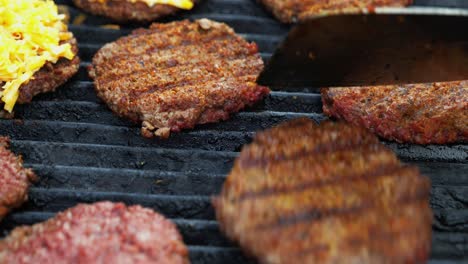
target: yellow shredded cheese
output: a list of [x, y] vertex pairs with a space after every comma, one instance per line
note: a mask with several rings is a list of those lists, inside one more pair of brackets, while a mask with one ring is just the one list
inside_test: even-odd
[[63, 23], [64, 15], [59, 15], [57, 7], [52, 0], [0, 0], [0, 86], [3, 82], [3, 86], [0, 89], [0, 98], [5, 103], [4, 109], [11, 112], [18, 98], [20, 86], [28, 82], [38, 70], [39, 70], [48, 62], [56, 63], [62, 57], [72, 60], [75, 55], [70, 44], [60, 44], [60, 42], [68, 40], [73, 37], [71, 33], [67, 32], [67, 26]]
[[[143, 2], [147, 4], [147, 5], [151, 7], [157, 4], [164, 4], [173, 6], [182, 9], [189, 10], [193, 8], [194, 4], [191, 0], [126, 0], [132, 3], [139, 2]], [[109, 1], [113, 1], [111, 0], [97, 0], [98, 2], [103, 3]]]

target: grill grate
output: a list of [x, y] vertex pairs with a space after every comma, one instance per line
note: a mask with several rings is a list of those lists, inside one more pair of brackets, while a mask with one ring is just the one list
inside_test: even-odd
[[[303, 89], [295, 93], [275, 92], [262, 104], [234, 116], [227, 122], [200, 126], [195, 130], [172, 134], [169, 140], [141, 138], [138, 126], [115, 116], [97, 98], [85, 69], [94, 54], [103, 44], [129, 33], [134, 26], [123, 27], [119, 30], [104, 29], [98, 26], [113, 23], [105, 19], [89, 16], [83, 25], [69, 27], [79, 40], [80, 54], [83, 61], [80, 73], [71, 81], [55, 93], [38, 96], [31, 105], [17, 107], [18, 120], [0, 120], [0, 134], [12, 137], [13, 150], [24, 155], [26, 166], [33, 168], [42, 179], [30, 190], [30, 201], [0, 224], [0, 234], [6, 234], [15, 226], [43, 221], [56, 213], [78, 203], [102, 200], [122, 201], [128, 204], [141, 204], [159, 211], [176, 222], [190, 250], [192, 263], [244, 263], [248, 262], [237, 247], [225, 239], [219, 231], [210, 202], [210, 196], [218, 192], [243, 144], [249, 143], [254, 132], [295, 117], [307, 116], [317, 121], [323, 120], [320, 97], [313, 89]], [[431, 204], [435, 213], [432, 263], [460, 263], [468, 261], [468, 145], [436, 146], [416, 146], [387, 143], [403, 160], [418, 165], [433, 181]], [[264, 59], [268, 60], [275, 47], [287, 31], [287, 27], [276, 22], [253, 0], [206, 0], [192, 12], [176, 17], [200, 18], [205, 17], [225, 22], [248, 39], [258, 43]], [[416, 0], [417, 5], [447, 5], [446, 1]], [[468, 8], [468, 4], [465, 0], [451, 1], [448, 5]], [[73, 19], [79, 12], [75, 8], [69, 7]], [[56, 3], [71, 6], [71, 1], [61, 0]]]

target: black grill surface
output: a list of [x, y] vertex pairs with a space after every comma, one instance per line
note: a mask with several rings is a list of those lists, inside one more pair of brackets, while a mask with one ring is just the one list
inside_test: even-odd
[[[89, 15], [83, 24], [69, 26], [79, 41], [80, 55], [83, 61], [78, 75], [57, 92], [39, 96], [29, 105], [16, 107], [16, 120], [0, 120], [0, 134], [12, 137], [13, 151], [23, 154], [26, 166], [33, 168], [41, 178], [30, 191], [30, 199], [22, 208], [11, 214], [0, 225], [0, 235], [6, 235], [14, 226], [39, 222], [51, 217], [57, 212], [83, 202], [93, 202], [101, 200], [122, 201], [128, 204], [138, 204], [155, 209], [175, 221], [190, 249], [190, 256], [193, 263], [249, 263], [237, 246], [227, 241], [219, 231], [210, 202], [210, 197], [218, 193], [242, 145], [250, 142], [254, 132], [295, 117], [306, 116], [318, 121], [325, 119], [322, 114], [320, 96], [315, 89], [303, 89], [294, 93], [274, 92], [262, 104], [233, 116], [230, 121], [201, 126], [196, 129], [172, 134], [169, 140], [145, 139], [139, 135], [139, 127], [115, 116], [96, 96], [86, 70], [94, 53], [104, 44], [129, 33], [134, 26], [123, 26], [119, 30], [100, 27], [113, 22]], [[468, 263], [468, 145], [434, 146], [420, 146], [386, 143], [406, 162], [418, 165], [433, 181], [432, 194], [430, 202], [434, 211], [432, 263]], [[173, 17], [166, 20], [204, 17], [228, 23], [247, 39], [258, 43], [264, 60], [268, 60], [275, 47], [287, 32], [288, 27], [278, 23], [253, 0], [206, 0], [191, 12]], [[416, 0], [416, 5], [455, 6], [468, 8], [468, 1], [462, 0], [454, 1]], [[81, 13], [68, 1], [63, 0], [56, 3], [68, 5], [72, 20]]]

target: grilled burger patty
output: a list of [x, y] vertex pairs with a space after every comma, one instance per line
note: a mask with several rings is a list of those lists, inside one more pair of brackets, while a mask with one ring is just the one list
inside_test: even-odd
[[[131, 21], [142, 22], [146, 22], [153, 21], [158, 19], [178, 12], [181, 9], [170, 5], [160, 4], [156, 4], [150, 7], [147, 3], [138, 1], [133, 3], [128, 0], [108, 0], [101, 2], [97, 0], [73, 0], [74, 4], [78, 7], [95, 15], [99, 15], [107, 17], [117, 22], [123, 23]], [[195, 0], [195, 5], [200, 0]]]
[[[65, 58], [60, 59], [54, 64], [50, 62], [46, 63], [39, 71], [34, 74], [32, 79], [27, 83], [22, 85], [19, 90], [19, 96], [17, 102], [19, 104], [24, 104], [32, 102], [33, 97], [41, 93], [51, 92], [54, 91], [76, 74], [79, 68], [80, 60], [77, 54], [75, 57], [71, 61]], [[73, 38], [66, 42], [71, 43], [73, 53], [78, 54], [77, 40]], [[0, 81], [0, 87], [4, 84]], [[4, 116], [7, 113], [3, 113]]]
[[0, 263], [130, 263], [147, 263], [168, 264], [189, 263], [188, 256], [188, 251], [182, 240], [181, 236], [173, 223], [151, 210], [137, 206], [128, 207], [121, 203], [99, 202], [91, 205], [82, 204], [67, 210], [44, 222], [30, 226], [20, 227], [13, 230], [9, 236], [0, 242]]
[[[35, 95], [42, 93], [51, 92], [63, 84], [76, 74], [79, 68], [80, 61], [79, 57], [77, 55], [71, 60], [64, 58], [59, 59], [55, 64], [49, 62], [42, 67], [39, 71], [35, 73], [33, 78], [27, 83], [20, 87], [20, 94], [17, 102], [21, 104], [30, 103]], [[77, 40], [74, 38], [68, 41], [72, 46], [73, 53], [78, 54]]]
[[35, 174], [29, 169], [22, 168], [22, 161], [21, 157], [17, 157], [13, 153], [9, 151], [9, 139], [5, 137], [0, 137], [0, 220], [12, 209], [18, 207], [27, 200], [27, 192], [30, 185], [36, 178]]
[[324, 113], [328, 115], [366, 128], [385, 139], [418, 144], [443, 144], [461, 142], [468, 142], [468, 81], [449, 82], [398, 86], [391, 85], [387, 86], [322, 89], [322, 96]]
[[285, 23], [291, 23], [304, 20], [304, 19], [321, 14], [327, 14], [359, 11], [365, 8], [388, 6], [404, 6], [412, 4], [413, 0], [258, 0], [261, 2], [280, 20]]
[[226, 25], [205, 19], [192, 22], [186, 20], [164, 24], [154, 24], [148, 29], [138, 29], [128, 36], [106, 45], [96, 53], [89, 71], [94, 81], [98, 96], [105, 101], [112, 110], [119, 115], [137, 122], [142, 122], [142, 134], [147, 137], [155, 135], [165, 137], [169, 136], [170, 131], [179, 131], [186, 128], [192, 128], [196, 125], [228, 119], [229, 115], [257, 102], [269, 93], [269, 89], [255, 84], [258, 75], [263, 68], [263, 62], [258, 52], [256, 44], [247, 42]]
[[428, 204], [430, 181], [421, 175], [416, 167], [403, 165], [394, 153], [378, 142], [377, 138], [362, 128], [329, 122], [318, 126], [309, 119], [298, 119], [257, 134], [252, 144], [244, 147], [224, 185], [220, 196], [214, 199], [217, 218], [223, 231], [232, 239], [238, 242], [244, 250], [254, 256], [262, 263], [422, 263], [428, 258], [431, 242], [431, 211]]

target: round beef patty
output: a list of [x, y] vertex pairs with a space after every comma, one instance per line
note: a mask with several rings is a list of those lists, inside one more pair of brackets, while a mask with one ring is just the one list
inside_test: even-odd
[[[127, 0], [106, 0], [102, 2], [95, 0], [73, 0], [74, 4], [78, 7], [92, 14], [107, 17], [117, 22], [123, 23], [132, 21], [139, 22], [149, 22], [176, 13], [182, 9], [169, 5], [161, 4], [156, 4], [150, 7], [147, 3], [138, 1], [133, 3]], [[200, 0], [195, 0], [194, 5]]]
[[[40, 70], [35, 73], [30, 81], [22, 85], [19, 89], [19, 96], [16, 103], [19, 104], [26, 104], [32, 101], [33, 97], [41, 93], [52, 92], [65, 83], [78, 72], [79, 68], [80, 60], [78, 56], [78, 50], [76, 38], [73, 38], [66, 42], [71, 44], [73, 53], [77, 55], [71, 60], [64, 58], [59, 59], [55, 64], [50, 62], [46, 63]], [[14, 116], [1, 110], [0, 116], [8, 118]], [[0, 87], [4, 85], [0, 81]]]
[[35, 174], [29, 169], [23, 168], [21, 157], [17, 157], [13, 153], [9, 151], [9, 139], [5, 137], [0, 137], [0, 220], [12, 209], [18, 207], [27, 200], [27, 193], [30, 185], [36, 178]]
[[309, 119], [304, 118], [287, 122], [276, 127], [257, 134], [252, 143], [243, 148], [218, 197], [214, 201], [217, 218], [223, 231], [232, 239], [238, 242], [247, 253], [256, 257], [260, 263], [280, 264], [285, 263], [353, 263], [368, 264], [379, 263], [424, 263], [428, 260], [431, 244], [431, 227], [432, 215], [429, 203], [430, 181], [419, 173], [418, 168], [401, 163], [392, 151], [379, 142], [378, 138], [362, 128], [345, 124], [328, 122], [318, 125]]
[[391, 6], [394, 7], [400, 7], [412, 4], [414, 0], [257, 0], [264, 4], [279, 20], [285, 23], [293, 23], [305, 20], [308, 18], [319, 15], [355, 12], [358, 12], [366, 8]]
[[146, 137], [158, 136], [168, 137], [171, 131], [177, 132], [183, 129], [192, 128], [197, 124], [204, 124], [228, 119], [230, 113], [234, 113], [259, 101], [269, 93], [269, 89], [255, 84], [256, 80], [264, 65], [255, 43], [249, 43], [234, 33], [233, 29], [224, 24], [205, 19], [192, 22], [188, 20], [163, 24], [154, 24], [148, 29], [138, 29], [128, 36], [106, 45], [94, 56], [89, 72], [93, 79], [98, 96], [117, 114], [142, 124], [142, 134]]
[[137, 206], [127, 206], [121, 203], [103, 202], [92, 204], [81, 204], [58, 214], [54, 217], [44, 222], [30, 226], [20, 227], [13, 230], [10, 235], [0, 242], [0, 263], [102, 263], [125, 264], [135, 263], [180, 264], [189, 263], [188, 256], [188, 251], [182, 240], [181, 236], [172, 222], [151, 210]]
[[463, 143], [468, 142], [468, 81], [458, 81], [456, 82], [449, 82], [395, 86], [396, 85], [370, 87], [334, 88], [322, 90], [322, 96], [324, 113], [329, 116], [349, 122], [366, 128], [384, 139], [392, 140], [402, 143], [431, 144]]

